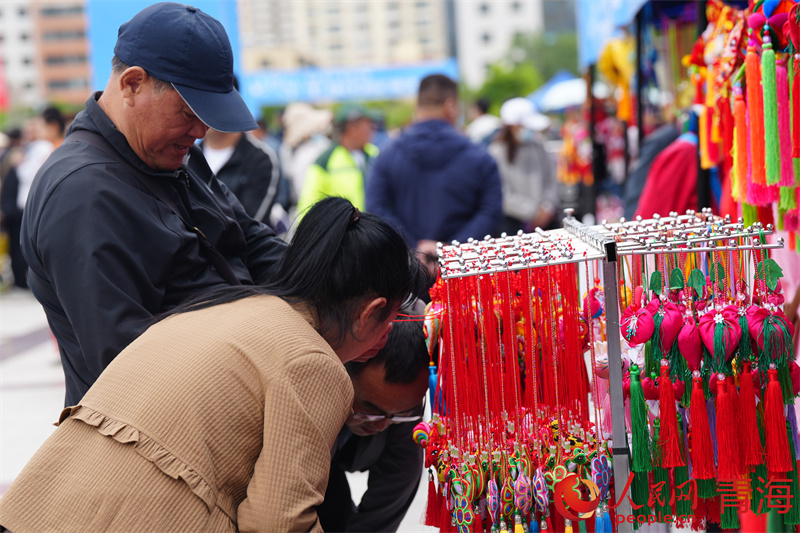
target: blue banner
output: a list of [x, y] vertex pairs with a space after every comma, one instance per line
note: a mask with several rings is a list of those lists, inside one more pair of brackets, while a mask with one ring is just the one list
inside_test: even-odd
[[292, 71], [266, 70], [244, 74], [241, 81], [242, 95], [251, 110], [264, 105], [280, 105], [292, 102], [361, 101], [406, 98], [416, 94], [420, 80], [429, 74], [440, 73], [458, 80], [458, 71], [456, 59], [451, 58], [444, 60], [391, 67], [307, 68]]
[[607, 41], [622, 33], [618, 30], [632, 23], [638, 11], [649, 0], [577, 0], [575, 7], [576, 11], [576, 28], [578, 39], [578, 63], [581, 70], [595, 64]]

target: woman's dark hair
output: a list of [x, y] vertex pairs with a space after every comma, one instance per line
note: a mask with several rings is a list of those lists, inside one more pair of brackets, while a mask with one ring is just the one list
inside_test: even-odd
[[385, 319], [412, 295], [421, 292], [428, 281], [425, 271], [410, 252], [403, 239], [389, 224], [373, 214], [360, 212], [347, 199], [332, 197], [320, 201], [309, 209], [301, 221], [273, 279], [260, 286], [225, 287], [213, 290], [181, 305], [173, 313], [190, 311], [233, 301], [257, 294], [269, 294], [277, 296], [290, 303], [306, 304], [316, 320], [318, 331], [335, 347], [341, 344], [352, 327], [359, 307], [365, 297], [383, 297], [388, 299], [381, 318]]
[[517, 154], [520, 144], [513, 132], [512, 127], [508, 125], [503, 125], [496, 138], [506, 146], [508, 163], [513, 164]]
[[423, 328], [423, 323], [419, 321], [398, 320], [393, 323], [393, 329], [389, 335], [385, 346], [372, 358], [365, 362], [352, 361], [344, 364], [352, 379], [358, 377], [367, 366], [380, 365], [385, 366], [384, 381], [388, 383], [407, 384], [414, 383], [422, 372], [426, 373], [430, 361]]

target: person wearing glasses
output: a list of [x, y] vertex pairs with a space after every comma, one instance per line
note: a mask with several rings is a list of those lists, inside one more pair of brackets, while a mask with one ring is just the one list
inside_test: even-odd
[[[353, 413], [349, 416], [334, 445], [330, 475], [324, 502], [317, 510], [324, 531], [371, 532], [395, 532], [414, 499], [423, 468], [423, 450], [412, 441], [413, 428], [423, 418], [425, 393], [428, 385], [428, 356], [421, 322], [396, 320], [385, 345], [374, 358], [366, 362], [352, 362], [345, 365], [353, 383], [354, 391]], [[357, 507], [352, 501], [350, 489], [345, 472], [369, 471], [368, 488]]]

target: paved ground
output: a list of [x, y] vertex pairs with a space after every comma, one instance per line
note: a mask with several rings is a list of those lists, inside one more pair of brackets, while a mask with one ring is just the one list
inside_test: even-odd
[[[57, 348], [48, 328], [43, 310], [29, 292], [15, 289], [0, 295], [0, 495], [5, 491], [37, 449], [55, 429], [53, 423], [57, 421], [64, 402], [64, 380]], [[427, 477], [423, 476], [423, 483], [415, 501], [400, 528], [402, 532], [437, 531], [418, 524], [425, 507]], [[350, 477], [354, 497], [359, 498], [366, 488], [366, 474], [357, 474]]]

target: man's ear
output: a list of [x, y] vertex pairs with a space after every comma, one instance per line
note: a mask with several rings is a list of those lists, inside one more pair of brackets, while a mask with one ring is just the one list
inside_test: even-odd
[[354, 332], [356, 337], [360, 337], [375, 327], [375, 323], [383, 312], [387, 304], [387, 299], [383, 297], [367, 298], [361, 306], [357, 314], [354, 324]]
[[130, 67], [121, 74], [118, 81], [121, 94], [124, 102], [130, 106], [134, 105], [135, 96], [141, 93], [145, 82], [147, 81], [149, 77], [145, 70], [140, 67]]

